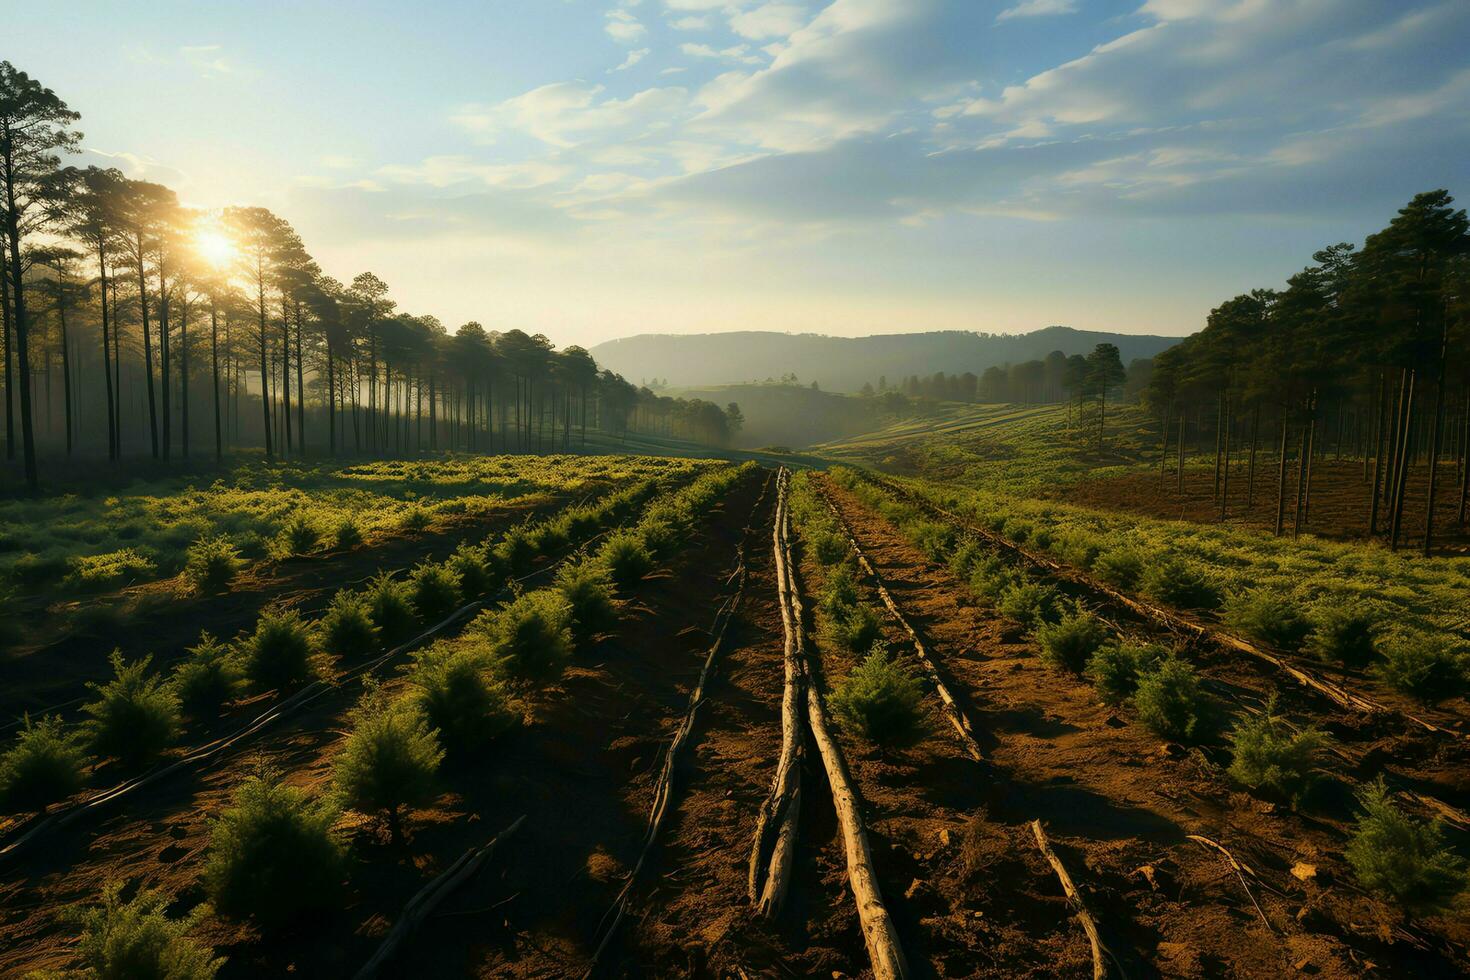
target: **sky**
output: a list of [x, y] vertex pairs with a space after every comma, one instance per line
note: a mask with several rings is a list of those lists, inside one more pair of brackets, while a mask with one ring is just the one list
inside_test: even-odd
[[343, 280], [371, 269], [408, 312], [546, 333], [563, 346], [641, 333], [764, 329], [849, 335], [940, 329], [1021, 332], [1053, 324], [1132, 333], [1190, 334], [1218, 302], [1255, 287], [1279, 285], [1329, 242], [1361, 242], [1418, 191], [1441, 187], [1470, 196], [1470, 3], [1465, 0], [606, 0], [187, 2], [181, 0], [52, 0], [9, 7], [0, 52], [82, 112], [85, 158], [173, 186], [187, 205], [266, 205], [294, 224], [326, 273]]

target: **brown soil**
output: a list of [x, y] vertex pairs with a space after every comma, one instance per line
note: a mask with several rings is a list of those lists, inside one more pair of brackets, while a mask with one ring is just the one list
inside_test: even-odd
[[[1083, 480], [1058, 491], [1057, 498], [1076, 505], [1163, 518], [1216, 524], [1220, 518], [1212, 467], [1186, 468], [1183, 495], [1179, 493], [1177, 472], [1171, 469], [1162, 482], [1157, 471]], [[1360, 540], [1368, 536], [1370, 503], [1362, 463], [1318, 461], [1313, 470], [1310, 509], [1305, 512], [1301, 531], [1333, 539]], [[1258, 460], [1251, 503], [1247, 506], [1247, 465], [1237, 460], [1231, 469], [1226, 523], [1261, 530], [1275, 529], [1277, 470]], [[1460, 489], [1453, 465], [1442, 465], [1437, 476], [1435, 548], [1440, 552], [1459, 554], [1470, 551], [1470, 529], [1457, 523]], [[1414, 467], [1409, 474], [1400, 542], [1403, 547], [1422, 547], [1427, 499], [1428, 467]], [[1294, 527], [1296, 474], [1289, 466], [1284, 521], [1286, 534]], [[1379, 537], [1386, 540], [1389, 523], [1385, 506], [1379, 507]]]
[[[1387, 975], [1445, 975], [1465, 968], [1465, 954], [1444, 951], [1442, 940], [1423, 940], [1433, 951], [1415, 949], [1389, 910], [1355, 891], [1342, 858], [1347, 806], [1332, 798], [1301, 815], [1234, 790], [1223, 776], [1224, 753], [1164, 744], [1128, 715], [1099, 705], [1086, 682], [1042, 665], [1034, 645], [980, 607], [945, 568], [929, 561], [851, 495], [828, 486], [893, 595], [934, 651], [980, 734], [992, 770], [979, 782], [988, 822], [976, 826], [976, 843], [917, 875], [950, 899], [949, 913], [979, 910], [990, 927], [969, 975], [1054, 975], [1062, 963], [1086, 964], [1087, 946], [1060, 901], [1060, 888], [1040, 860], [1025, 824], [1040, 817], [1130, 974], [1185, 976], [1275, 976], [1303, 970], [1326, 976], [1361, 976], [1370, 960]], [[1223, 843], [1265, 878], [1271, 889], [1251, 887], [1269, 928], [1219, 855], [1186, 838], [1198, 833]], [[1463, 946], [1467, 927], [1445, 918], [1424, 926]], [[1417, 764], [1397, 753], [1402, 741], [1390, 739], [1383, 754], [1414, 774]], [[1289, 873], [1295, 864], [1312, 864], [1316, 875], [1305, 882]], [[974, 890], [964, 891], [966, 867], [980, 869]], [[1425, 770], [1454, 771], [1426, 758]], [[1224, 674], [1219, 682], [1227, 691], [1236, 680]], [[1213, 681], [1219, 664], [1205, 668]]]

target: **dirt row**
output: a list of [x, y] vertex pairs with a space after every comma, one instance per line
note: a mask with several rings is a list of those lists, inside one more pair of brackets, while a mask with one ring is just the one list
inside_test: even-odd
[[[1032, 643], [975, 605], [965, 585], [909, 544], [890, 524], [840, 488], [824, 480], [825, 488], [904, 611], [930, 646], [977, 729], [991, 771], [978, 783], [987, 822], [975, 826], [946, 867], [937, 852], [924, 880], [941, 886], [973, 869], [987, 884], [965, 904], [993, 929], [969, 975], [1053, 975], [1085, 964], [1086, 946], [1061, 903], [1059, 888], [1048, 882], [1026, 824], [1040, 818], [1102, 921], [1105, 937], [1131, 973], [1194, 976], [1277, 976], [1299, 971], [1329, 976], [1361, 976], [1373, 966], [1385, 975], [1443, 974], [1464, 969], [1462, 924], [1435, 923], [1453, 943], [1404, 928], [1391, 911], [1357, 891], [1340, 856], [1346, 823], [1333, 813], [1300, 815], [1240, 792], [1225, 782], [1220, 753], [1165, 744], [1125, 714], [1100, 706], [1086, 682], [1043, 666]], [[1241, 876], [1220, 855], [1189, 836], [1218, 841], [1262, 879]], [[862, 761], [854, 765], [883, 827], [883, 783], [865, 778]], [[891, 805], [901, 820], [911, 820], [912, 801], [894, 793]], [[933, 736], [915, 748], [927, 754], [948, 729], [936, 720]], [[902, 874], [890, 872], [884, 896], [901, 887]]]

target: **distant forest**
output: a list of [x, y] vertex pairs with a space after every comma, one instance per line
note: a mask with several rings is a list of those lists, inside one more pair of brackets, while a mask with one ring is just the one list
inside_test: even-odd
[[566, 450], [590, 428], [618, 436], [630, 429], [723, 445], [740, 423], [739, 407], [661, 396], [601, 367], [584, 348], [559, 349], [544, 335], [464, 324], [452, 335], [436, 317], [398, 310], [384, 281], [367, 271], [344, 283], [325, 274], [287, 221], [262, 207], [234, 207], [212, 214], [182, 207], [172, 189], [106, 169], [63, 166], [63, 157], [80, 149], [79, 117], [60, 97], [7, 62], [0, 62], [0, 330], [6, 460], [21, 457], [27, 482], [36, 485], [41, 450], [121, 458], [135, 454], [161, 460], [249, 447], [270, 457], [330, 453], [400, 454], [428, 448], [510, 453]]
[[[1069, 355], [1055, 349], [1044, 358], [988, 367], [978, 376], [970, 371], [952, 375], [941, 371], [927, 376], [911, 375], [891, 386], [886, 375], [880, 375], [876, 384], [865, 383], [859, 393], [866, 397], [883, 396], [895, 391], [912, 399], [977, 403], [1047, 404], [1073, 400], [1093, 392], [1098, 378], [1098, 362], [1080, 354]], [[1123, 401], [1137, 401], [1152, 377], [1153, 358], [1135, 358], [1127, 365], [1120, 389]], [[1110, 359], [1117, 350], [1116, 345], [1103, 344], [1101, 357]]]
[[1439, 495], [1453, 494], [1456, 524], [1466, 525], [1470, 435], [1470, 322], [1470, 223], [1446, 190], [1418, 194], [1384, 229], [1367, 237], [1361, 249], [1345, 242], [1325, 247], [1281, 289], [1258, 289], [1226, 301], [1210, 313], [1205, 329], [1158, 356], [1144, 396], [1165, 429], [1160, 466], [1162, 475], [1170, 463], [1170, 432], [1181, 489], [1185, 443], [1214, 445], [1216, 498], [1221, 518], [1226, 517], [1232, 457], [1245, 458], [1248, 498], [1256, 483], [1258, 457], [1272, 457], [1277, 535], [1284, 531], [1288, 513], [1295, 532], [1309, 519], [1314, 468], [1346, 458], [1358, 463], [1370, 534], [1382, 533], [1395, 548], [1405, 536], [1405, 500], [1411, 493], [1423, 502], [1422, 542], [1426, 554], [1432, 549]]

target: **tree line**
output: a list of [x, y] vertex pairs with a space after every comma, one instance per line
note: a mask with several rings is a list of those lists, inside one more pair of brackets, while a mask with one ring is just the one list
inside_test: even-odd
[[[865, 397], [879, 397], [894, 392], [918, 400], [981, 403], [1053, 404], [1093, 398], [1098, 386], [1099, 359], [1097, 353], [1068, 355], [1055, 349], [1046, 358], [989, 366], [979, 376], [970, 371], [948, 374], [942, 371], [926, 376], [913, 374], [890, 386], [886, 376], [880, 376], [877, 384], [865, 383], [859, 393]], [[1109, 373], [1108, 390], [1119, 386], [1124, 400], [1137, 400], [1152, 370], [1152, 358], [1135, 358], [1124, 370], [1116, 345], [1103, 344], [1097, 346], [1111, 349], [1108, 359], [1118, 358], [1117, 370]], [[1114, 380], [1118, 370], [1123, 372], [1122, 381]]]
[[0, 61], [0, 316], [7, 460], [20, 451], [27, 483], [38, 483], [37, 447], [120, 458], [143, 453], [161, 461], [207, 448], [218, 458], [233, 448], [263, 449], [268, 458], [313, 452], [386, 454], [448, 449], [487, 452], [565, 451], [592, 429], [621, 438], [633, 430], [722, 445], [741, 424], [739, 406], [665, 397], [599, 367], [584, 348], [557, 348], [546, 336], [513, 329], [498, 332], [471, 321], [451, 334], [437, 318], [398, 310], [384, 281], [366, 272], [345, 283], [324, 274], [288, 221], [261, 207], [230, 207], [216, 214], [183, 207], [172, 189], [109, 169], [63, 165], [63, 157], [80, 149], [79, 116], [56, 94], [6, 61]]
[[1145, 399], [1162, 426], [1160, 473], [1166, 479], [1171, 457], [1182, 496], [1186, 446], [1192, 436], [1198, 450], [1213, 441], [1215, 497], [1222, 521], [1228, 514], [1232, 460], [1244, 457], [1247, 505], [1254, 498], [1259, 468], [1274, 464], [1275, 534], [1283, 534], [1289, 513], [1294, 534], [1310, 521], [1314, 467], [1347, 458], [1362, 482], [1362, 501], [1370, 536], [1383, 535], [1394, 549], [1407, 537], [1405, 502], [1410, 492], [1426, 500], [1422, 547], [1429, 554], [1435, 535], [1436, 507], [1446, 492], [1455, 495], [1456, 523], [1463, 528], [1467, 518], [1467, 447], [1470, 443], [1470, 358], [1466, 358], [1467, 305], [1470, 301], [1470, 222], [1445, 189], [1418, 194], [1381, 230], [1366, 237], [1361, 249], [1345, 242], [1325, 247], [1281, 289], [1257, 289], [1224, 302], [1210, 313], [1204, 329], [1156, 357]]

